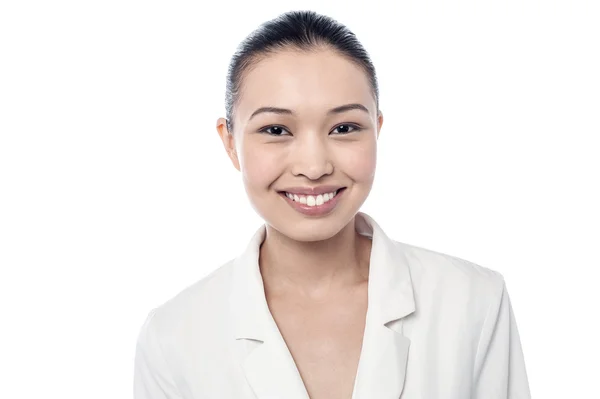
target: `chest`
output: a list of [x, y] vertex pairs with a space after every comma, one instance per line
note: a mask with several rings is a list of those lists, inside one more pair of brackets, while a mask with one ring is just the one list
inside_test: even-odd
[[311, 399], [351, 399], [363, 344], [367, 306], [367, 293], [366, 289], [344, 296], [338, 297], [332, 300], [323, 301], [269, 300], [269, 307], [279, 330], [292, 357], [308, 393]]

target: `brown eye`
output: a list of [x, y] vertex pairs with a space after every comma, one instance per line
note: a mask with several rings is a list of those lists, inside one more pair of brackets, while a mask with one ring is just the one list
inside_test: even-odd
[[334, 130], [340, 132], [337, 134], [346, 134], [350, 133], [354, 131], [358, 131], [361, 129], [356, 125], [347, 123], [345, 124], [341, 124], [337, 126]]
[[284, 136], [283, 132], [287, 132], [287, 130], [282, 127], [277, 125], [272, 125], [274, 126], [269, 126], [259, 130], [259, 132], [268, 134], [274, 136]]

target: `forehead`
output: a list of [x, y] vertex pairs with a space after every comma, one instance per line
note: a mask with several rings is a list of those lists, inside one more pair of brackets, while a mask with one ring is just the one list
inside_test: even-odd
[[286, 50], [269, 55], [262, 59], [244, 74], [237, 112], [239, 120], [246, 121], [255, 109], [265, 106], [272, 106], [292, 109], [299, 114], [306, 113], [324, 113], [331, 108], [348, 103], [360, 103], [365, 105], [371, 113], [375, 112], [375, 104], [368, 76], [358, 65], [330, 50], [319, 50], [304, 52]]

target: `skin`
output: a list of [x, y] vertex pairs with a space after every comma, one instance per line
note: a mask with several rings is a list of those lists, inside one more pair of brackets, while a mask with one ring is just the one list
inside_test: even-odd
[[[261, 273], [273, 292], [286, 292], [322, 300], [337, 289], [355, 285], [368, 279], [370, 241], [354, 231], [354, 217], [372, 189], [376, 167], [377, 143], [384, 116], [377, 108], [367, 76], [361, 68], [327, 48], [304, 53], [288, 49], [261, 59], [244, 77], [241, 95], [234, 113], [234, 132], [228, 132], [225, 118], [218, 118], [217, 130], [233, 166], [241, 172], [245, 190], [253, 207], [266, 222], [267, 236], [261, 247]], [[294, 210], [277, 191], [294, 186], [317, 186], [331, 184], [348, 187], [333, 212], [323, 217], [306, 216]], [[329, 116], [327, 110], [350, 103], [365, 105], [369, 113], [356, 109]], [[266, 106], [290, 109], [294, 115], [262, 113], [250, 118], [255, 109]], [[259, 130], [274, 125], [278, 126], [267, 131], [280, 135], [273, 136]], [[357, 125], [360, 129], [338, 126], [345, 123]]]
[[[375, 175], [378, 139], [384, 116], [377, 108], [367, 76], [361, 68], [327, 48], [319, 48], [307, 53], [286, 49], [262, 59], [244, 76], [241, 95], [234, 112], [234, 132], [228, 132], [225, 118], [218, 118], [217, 130], [233, 166], [241, 173], [245, 189], [252, 206], [266, 222], [266, 237], [260, 248], [259, 264], [269, 308], [288, 347], [311, 399], [351, 397], [361, 351], [368, 300], [367, 294], [371, 240], [355, 232], [355, 216], [371, 190]], [[313, 187], [326, 184], [347, 187], [334, 210], [325, 216], [306, 216], [293, 209], [278, 192], [296, 186]], [[293, 114], [263, 113], [251, 117], [253, 112], [262, 107], [288, 108]], [[330, 109], [352, 103], [362, 104], [367, 111], [355, 109], [328, 115]]]

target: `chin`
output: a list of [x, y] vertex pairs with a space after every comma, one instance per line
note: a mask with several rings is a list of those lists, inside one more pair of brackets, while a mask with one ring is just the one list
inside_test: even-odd
[[311, 242], [322, 241], [327, 240], [335, 236], [342, 229], [333, 229], [331, 225], [329, 228], [322, 229], [313, 227], [311, 228], [309, 227], [305, 229], [290, 228], [290, 227], [286, 225], [287, 229], [283, 231], [278, 229], [279, 232], [284, 235], [293, 240], [300, 242]]
[[292, 218], [287, 214], [273, 215], [271, 211], [270, 215], [264, 214], [263, 218], [271, 226], [281, 234], [289, 238], [299, 242], [311, 242], [327, 240], [333, 237], [346, 227], [356, 212], [349, 214], [342, 209], [338, 209], [326, 216], [317, 218], [312, 218], [299, 214]]

